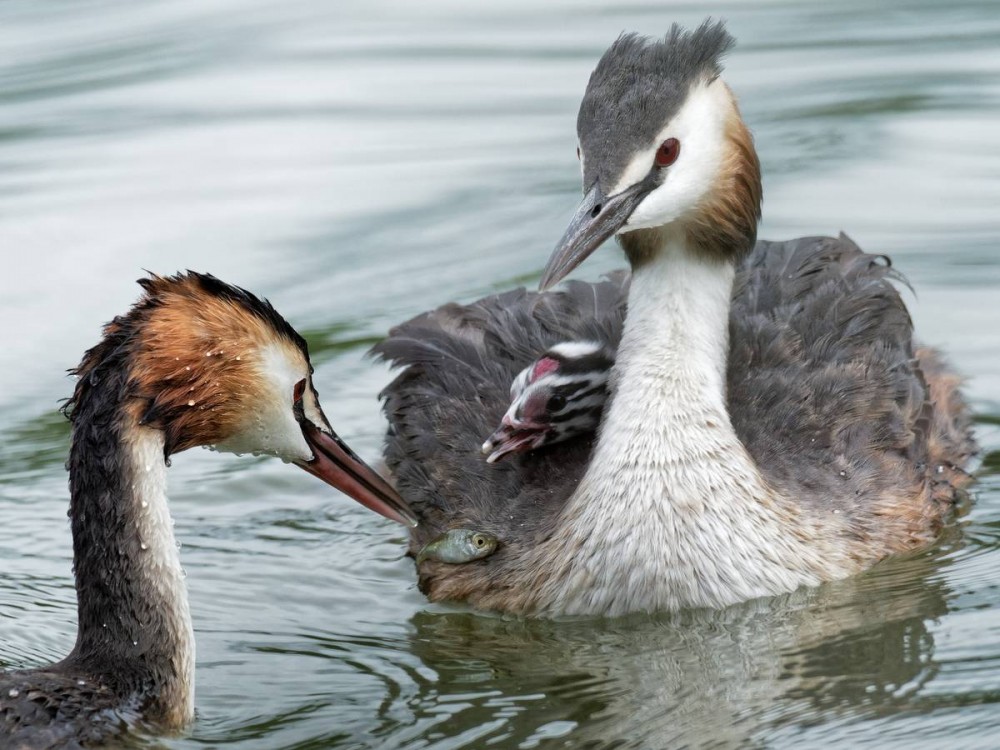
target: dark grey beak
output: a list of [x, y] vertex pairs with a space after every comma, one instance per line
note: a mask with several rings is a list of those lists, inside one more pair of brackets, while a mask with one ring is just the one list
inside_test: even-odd
[[586, 194], [563, 236], [552, 253], [542, 277], [539, 288], [544, 291], [563, 279], [605, 241], [622, 227], [642, 200], [656, 186], [652, 180], [646, 179], [613, 196], [605, 197], [597, 181]]

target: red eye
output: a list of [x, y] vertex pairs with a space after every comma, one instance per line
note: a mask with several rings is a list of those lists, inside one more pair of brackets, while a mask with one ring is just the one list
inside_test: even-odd
[[656, 153], [654, 161], [657, 167], [662, 168], [672, 165], [678, 159], [680, 148], [680, 142], [675, 138], [669, 138], [661, 144]]
[[303, 397], [306, 384], [306, 379], [302, 379], [295, 384], [293, 392], [293, 403], [297, 403], [301, 401]]

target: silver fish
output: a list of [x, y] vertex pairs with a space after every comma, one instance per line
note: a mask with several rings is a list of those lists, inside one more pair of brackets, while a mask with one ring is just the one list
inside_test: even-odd
[[418, 567], [424, 560], [433, 560], [450, 564], [460, 564], [483, 558], [493, 553], [497, 548], [499, 541], [494, 535], [485, 532], [466, 529], [451, 529], [423, 547], [416, 558]]

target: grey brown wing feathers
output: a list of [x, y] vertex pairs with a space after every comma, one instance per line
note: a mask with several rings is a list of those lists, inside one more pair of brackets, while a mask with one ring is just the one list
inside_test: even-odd
[[844, 235], [839, 238], [804, 238], [783, 243], [758, 243], [738, 281], [730, 323], [729, 403], [735, 429], [767, 478], [776, 486], [796, 496], [817, 512], [844, 513], [851, 521], [851, 533], [891, 549], [906, 549], [924, 542], [947, 510], [931, 500], [954, 496], [934, 488], [933, 462], [962, 466], [972, 450], [969, 417], [954, 386], [947, 390], [937, 358], [929, 369], [923, 358], [928, 354], [914, 349], [911, 319], [893, 281], [901, 280], [885, 258], [866, 254]]
[[[468, 523], [481, 530], [511, 535], [511, 517], [521, 502], [556, 506], [569, 495], [585, 464], [590, 445], [561, 444], [555, 458], [543, 455], [491, 465], [484, 460], [479, 448], [509, 405], [509, 385], [516, 374], [555, 342], [581, 339], [618, 341], [624, 316], [628, 275], [620, 272], [594, 285], [575, 281], [553, 292], [534, 293], [519, 289], [464, 305], [448, 304], [395, 327], [386, 339], [372, 348], [372, 354], [403, 370], [381, 393], [389, 426], [385, 449], [386, 462], [400, 491], [423, 522], [414, 535], [414, 545], [425, 543], [445, 529]], [[548, 512], [535, 513], [533, 525], [543, 524]], [[523, 534], [535, 533], [533, 528], [524, 528]]]

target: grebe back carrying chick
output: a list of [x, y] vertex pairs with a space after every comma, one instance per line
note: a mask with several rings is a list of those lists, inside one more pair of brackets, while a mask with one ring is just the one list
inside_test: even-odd
[[[513, 291], [466, 306], [448, 305], [399, 326], [374, 351], [404, 369], [384, 393], [390, 425], [385, 454], [399, 490], [422, 521], [410, 538], [413, 551], [448, 528], [465, 527], [492, 534], [501, 541], [493, 555], [459, 567], [426, 560], [419, 568], [421, 588], [433, 599], [460, 599], [485, 608], [532, 614], [607, 614], [727, 605], [855, 574], [889, 555], [933, 541], [967, 477], [962, 468], [974, 448], [958, 381], [931, 351], [916, 349], [909, 316], [882, 258], [866, 254], [845, 237], [755, 243], [761, 198], [760, 169], [751, 136], [721, 75], [721, 58], [734, 42], [721, 24], [708, 22], [690, 33], [675, 26], [662, 42], [625, 34], [603, 55], [589, 81], [577, 122], [585, 198], [545, 269], [543, 289], [555, 284], [607, 239], [616, 234], [633, 269], [630, 286], [615, 280], [535, 294]], [[589, 328], [614, 324], [627, 293], [628, 309], [611, 379], [610, 396], [592, 452], [586, 441], [570, 441], [515, 459], [488, 465], [477, 451], [507, 406], [506, 390], [514, 374], [557, 341], [591, 340]]]

